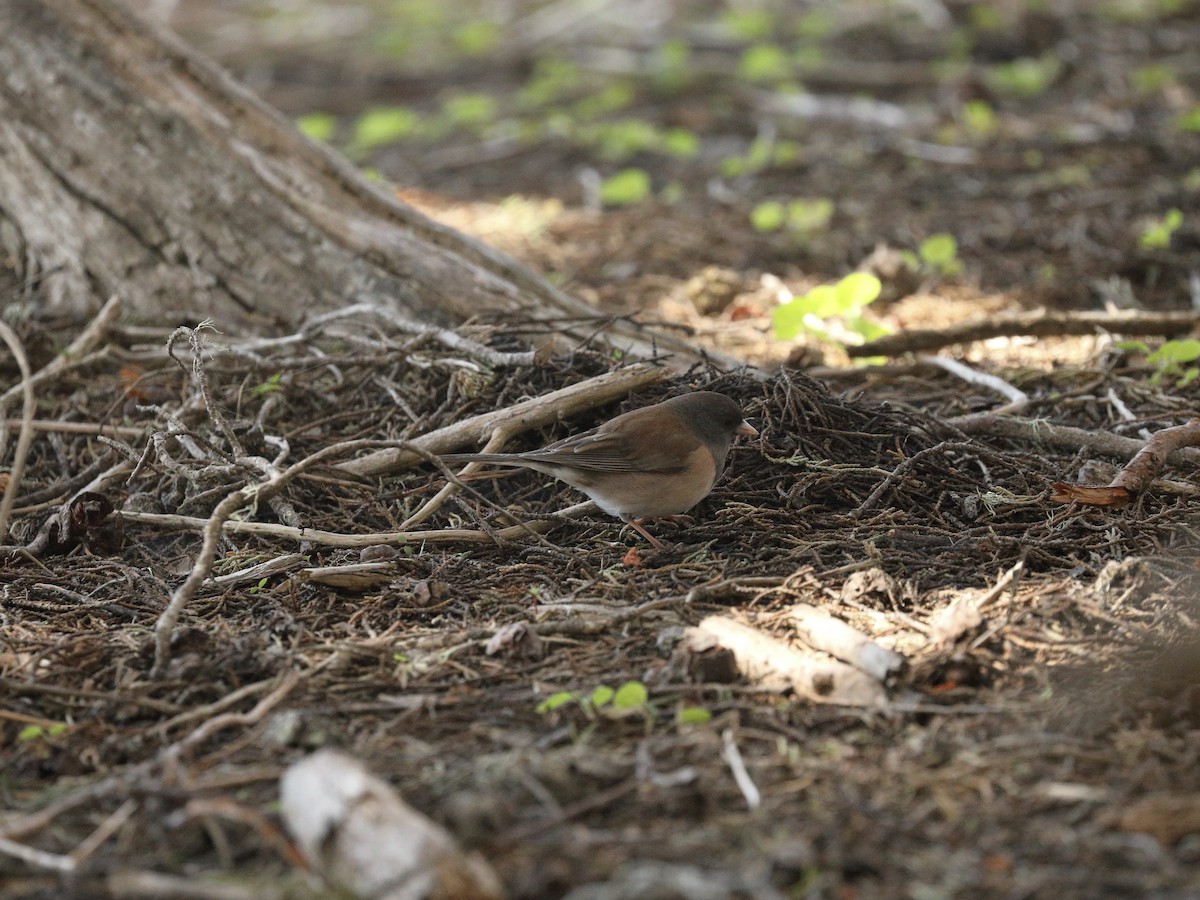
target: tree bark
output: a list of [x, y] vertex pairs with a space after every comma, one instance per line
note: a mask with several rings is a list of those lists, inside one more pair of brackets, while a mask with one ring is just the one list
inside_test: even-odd
[[[576, 336], [596, 333], [596, 310], [558, 290], [511, 258], [424, 217], [357, 173], [342, 156], [308, 139], [219, 68], [160, 27], [139, 17], [119, 0], [0, 0], [0, 221], [0, 245], [51, 311], [89, 314], [109, 295], [118, 293], [135, 318], [210, 318], [230, 327], [295, 327], [296, 319], [358, 301], [385, 304], [413, 318], [448, 325], [481, 313], [507, 313], [523, 319], [589, 319]], [[638, 356], [667, 349], [682, 363], [696, 359], [696, 350], [673, 336], [654, 335], [623, 320], [604, 330], [608, 342]]]

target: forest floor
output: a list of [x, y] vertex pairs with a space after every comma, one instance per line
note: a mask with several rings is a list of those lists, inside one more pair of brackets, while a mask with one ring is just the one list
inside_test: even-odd
[[[347, 750], [494, 868], [509, 895], [522, 898], [1200, 897], [1200, 482], [1194, 449], [1124, 508], [1055, 502], [1053, 483], [1105, 484], [1147, 438], [1198, 415], [1200, 389], [1185, 340], [1170, 359], [1147, 352], [1190, 333], [1200, 289], [1200, 4], [1186, 0], [1024, 3], [909, 2], [734, 6], [639, 3], [392, 4], [277, 4], [182, 0], [170, 23], [276, 107], [349, 154], [427, 214], [504, 250], [609, 315], [636, 315], [762, 370], [697, 367], [516, 438], [512, 448], [536, 446], [671, 394], [704, 387], [735, 397], [761, 436], [736, 444], [724, 479], [659, 553], [600, 513], [559, 522], [538, 536], [486, 539], [511, 520], [551, 516], [579, 495], [527, 472], [474, 481], [417, 527], [403, 525], [446, 481], [428, 461], [376, 479], [347, 471], [348, 450], [294, 474], [281, 494], [240, 511], [263, 532], [230, 532], [175, 629], [164, 670], [153, 674], [155, 621], [198, 560], [201, 524], [229, 491], [265, 477], [236, 458], [302, 460], [346, 441], [401, 441], [617, 370], [626, 362], [588, 347], [532, 365], [496, 364], [367, 314], [327, 322], [283, 342], [200, 329], [164, 349], [173, 328], [119, 322], [100, 329], [91, 353], [39, 383], [38, 432], [16, 501], [12, 539], [33, 549], [4, 559], [0, 581], [0, 835], [43, 856], [0, 845], [0, 897], [311, 897], [323, 890], [299, 869], [278, 817], [279, 777], [290, 763], [323, 746]], [[906, 660], [863, 704], [824, 703], [820, 688], [733, 672], [687, 648], [703, 619], [734, 620], [824, 666], [797, 638], [795, 612], [819, 606]], [[855, 340], [977, 321], [986, 340], [931, 339], [925, 347], [1025, 393], [1018, 402], [899, 349], [871, 367], [851, 364]], [[780, 302], [860, 269], [880, 277], [882, 297], [781, 340], [772, 322]], [[463, 528], [484, 539], [394, 541], [383, 547], [286, 536], [289, 522], [344, 536]], [[29, 319], [19, 326], [35, 371], [48, 365], [79, 330]], [[463, 333], [499, 352], [520, 351], [524, 323], [479, 321]], [[20, 392], [4, 399], [12, 446]], [[472, 28], [480, 9], [499, 24]]]

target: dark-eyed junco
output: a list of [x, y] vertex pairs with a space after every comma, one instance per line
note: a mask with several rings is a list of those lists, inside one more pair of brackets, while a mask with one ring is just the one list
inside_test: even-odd
[[731, 444], [737, 435], [756, 436], [758, 431], [746, 421], [740, 407], [729, 397], [712, 391], [696, 391], [618, 416], [596, 428], [525, 453], [463, 453], [442, 455], [444, 462], [480, 462], [533, 469], [550, 475], [586, 493], [600, 508], [630, 525], [659, 550], [664, 546], [642, 527], [643, 520], [676, 516], [693, 507], [711, 491], [724, 469]]

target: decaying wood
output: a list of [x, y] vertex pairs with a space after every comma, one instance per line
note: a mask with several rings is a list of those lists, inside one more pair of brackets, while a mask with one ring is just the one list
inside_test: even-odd
[[368, 182], [338, 153], [308, 138], [214, 64], [118, 0], [7, 0], [0, 8], [0, 199], [0, 207], [13, 227], [0, 232], [0, 240], [27, 280], [40, 279], [44, 301], [58, 310], [83, 315], [98, 305], [96, 297], [117, 294], [136, 316], [211, 318], [224, 330], [292, 325], [300, 314], [316, 315], [354, 301], [376, 304], [420, 321], [445, 326], [484, 313], [508, 314], [530, 321], [554, 320], [547, 333], [567, 336], [572, 345], [590, 337], [644, 358], [665, 350], [683, 365], [700, 357], [687, 343], [669, 334], [656, 335], [629, 321], [598, 321], [595, 309], [559, 290], [515, 260], [418, 213], [381, 186]]
[[907, 660], [901, 655], [880, 645], [866, 635], [824, 610], [808, 604], [800, 603], [788, 608], [787, 617], [801, 639], [810, 646], [850, 664], [879, 681], [884, 682], [904, 669]]
[[420, 900], [424, 898], [461, 898], [465, 900], [490, 900], [504, 895], [498, 878], [481, 856], [464, 854], [447, 831], [406, 804], [390, 786], [366, 770], [360, 762], [342, 752], [324, 749], [290, 766], [280, 781], [282, 816], [307, 860], [334, 888], [377, 900]]
[[714, 637], [719, 645], [733, 652], [740, 672], [747, 680], [771, 687], [787, 687], [807, 699], [818, 702], [856, 706], [881, 706], [887, 703], [886, 691], [881, 683], [857, 668], [835, 660], [820, 659], [799, 650], [754, 628], [724, 616], [708, 616], [694, 631]]
[[933, 351], [949, 345], [1006, 336], [1034, 336], [1038, 337], [1098, 334], [1104, 332], [1129, 335], [1174, 336], [1185, 334], [1200, 321], [1200, 315], [1192, 311], [1169, 311], [1119, 310], [1114, 312], [1076, 311], [1057, 312], [1041, 309], [1028, 312], [975, 319], [941, 329], [915, 329], [887, 336], [856, 346], [848, 346], [845, 351], [852, 357], [895, 356], [910, 352]]
[[1051, 499], [1058, 502], [1076, 502], [1086, 505], [1103, 506], [1120, 508], [1147, 491], [1171, 455], [1185, 448], [1200, 446], [1200, 416], [1184, 424], [1162, 430], [1153, 435], [1107, 486], [1086, 486], [1055, 482]]

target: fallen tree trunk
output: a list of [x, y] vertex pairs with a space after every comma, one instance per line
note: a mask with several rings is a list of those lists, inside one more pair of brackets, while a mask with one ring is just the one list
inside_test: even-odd
[[294, 329], [296, 319], [360, 301], [383, 304], [415, 319], [447, 325], [484, 313], [511, 314], [514, 318], [554, 320], [553, 332], [578, 339], [600, 331], [607, 342], [637, 356], [666, 350], [686, 364], [699, 356], [686, 342], [618, 320], [598, 328], [596, 310], [555, 288], [517, 261], [423, 216], [360, 176], [351, 164], [328, 148], [309, 140], [216, 65], [190, 49], [169, 32], [135, 14], [120, 0], [5, 0], [0, 12], [0, 244], [26, 283], [39, 282], [38, 298], [49, 311], [87, 315], [115, 293], [135, 319], [215, 320], [221, 327]]

